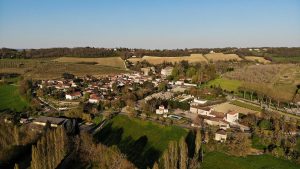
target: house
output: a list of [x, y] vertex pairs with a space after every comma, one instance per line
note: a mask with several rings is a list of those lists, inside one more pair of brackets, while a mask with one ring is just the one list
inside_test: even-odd
[[95, 103], [95, 104], [99, 103], [99, 102], [101, 98], [96, 94], [91, 94], [89, 99], [88, 102], [91, 103]]
[[212, 117], [206, 117], [204, 120], [205, 123], [212, 126], [218, 126], [222, 129], [226, 129], [230, 128], [229, 123], [224, 120], [220, 118]]
[[173, 68], [174, 67], [167, 67], [161, 70], [161, 75], [167, 77], [165, 76], [170, 76], [172, 74]]
[[223, 119], [230, 123], [236, 123], [237, 120], [238, 122], [238, 113], [233, 111], [228, 111], [230, 112], [226, 113], [226, 117], [227, 118]]
[[66, 94], [65, 97], [67, 100], [72, 100], [80, 98], [82, 96], [80, 92], [74, 92], [70, 94]]
[[213, 109], [209, 107], [200, 107], [195, 105], [191, 105], [190, 108], [190, 112], [193, 113], [205, 116], [211, 116], [211, 111], [212, 113]]
[[33, 124], [44, 126], [46, 126], [47, 122], [49, 122], [51, 127], [58, 127], [58, 126], [63, 124], [67, 119], [63, 118], [49, 117], [45, 116], [41, 116], [39, 117], [33, 121]]
[[161, 106], [160, 105], [158, 109], [156, 109], [156, 114], [159, 114], [160, 115], [168, 113], [168, 109], [166, 108], [162, 105]]
[[196, 98], [195, 97], [192, 104], [194, 104], [203, 105], [207, 103], [207, 100], [203, 100]]
[[222, 142], [225, 142], [227, 138], [227, 134], [225, 130], [219, 129], [221, 130], [219, 130], [215, 133], [215, 137], [214, 140]]

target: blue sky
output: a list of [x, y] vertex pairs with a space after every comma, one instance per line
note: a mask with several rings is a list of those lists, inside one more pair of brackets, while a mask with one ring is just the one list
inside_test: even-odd
[[125, 0], [4, 0], [0, 0], [0, 47], [23, 48], [71, 47], [82, 47], [86, 46], [101, 47], [158, 48], [183, 48], [206, 47], [241, 47], [280, 46], [300, 46], [300, 0]]

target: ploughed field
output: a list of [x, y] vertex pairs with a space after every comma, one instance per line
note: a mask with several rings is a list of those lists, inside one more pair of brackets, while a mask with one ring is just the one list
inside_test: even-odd
[[[114, 74], [121, 73], [125, 72], [124, 64], [121, 65], [119, 58], [105, 58], [106, 61], [102, 60], [101, 63], [99, 59], [104, 59], [104, 58], [99, 58], [97, 62], [91, 61], [91, 58], [77, 58], [81, 61], [76, 60], [72, 63], [70, 60], [60, 59], [60, 61], [56, 61], [52, 59], [43, 59], [0, 59], [0, 73], [16, 73], [35, 79], [50, 79], [61, 78], [62, 74], [66, 72], [79, 76], [83, 76], [89, 74], [89, 75], [100, 76], [110, 74]], [[109, 66], [108, 63], [112, 63]], [[68, 61], [70, 62], [63, 62]]]

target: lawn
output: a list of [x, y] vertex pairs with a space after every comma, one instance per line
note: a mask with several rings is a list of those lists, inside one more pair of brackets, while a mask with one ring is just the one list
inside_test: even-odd
[[201, 166], [202, 169], [283, 169], [281, 168], [288, 169], [298, 169], [300, 166], [290, 161], [285, 160], [273, 157], [274, 156], [268, 155], [259, 155], [255, 156], [239, 157], [230, 156], [219, 152], [211, 152], [204, 155], [204, 161], [202, 165]]
[[231, 102], [231, 104], [245, 108], [256, 111], [261, 112], [262, 110], [263, 109], [257, 106], [252, 105], [247, 103], [235, 100]]
[[237, 92], [239, 87], [241, 86], [242, 82], [238, 80], [232, 80], [225, 78], [218, 78], [208, 82], [207, 86], [214, 86], [218, 87], [219, 86], [224, 90]]
[[29, 104], [20, 94], [17, 86], [5, 84], [4, 85], [0, 85], [0, 111], [6, 110], [8, 109], [17, 111], [21, 111], [28, 107], [29, 105]]

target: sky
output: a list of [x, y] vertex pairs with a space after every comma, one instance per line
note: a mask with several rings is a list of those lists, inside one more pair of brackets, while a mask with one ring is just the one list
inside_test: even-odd
[[120, 47], [158, 49], [193, 48], [243, 47], [300, 47], [300, 0], [0, 0], [0, 47], [16, 48], [20, 49], [27, 48], [72, 47], [106, 47], [111, 48]]

